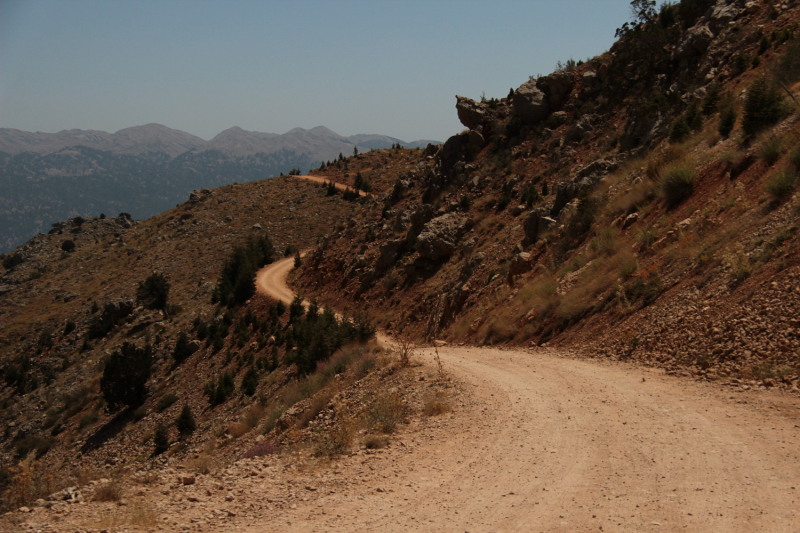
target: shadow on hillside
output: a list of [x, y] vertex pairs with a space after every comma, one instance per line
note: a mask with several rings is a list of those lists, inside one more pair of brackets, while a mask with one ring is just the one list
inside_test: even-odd
[[135, 410], [134, 408], [129, 408], [120, 412], [88, 438], [81, 448], [81, 454], [86, 454], [97, 449], [101, 446], [108, 440], [118, 435], [131, 419]]

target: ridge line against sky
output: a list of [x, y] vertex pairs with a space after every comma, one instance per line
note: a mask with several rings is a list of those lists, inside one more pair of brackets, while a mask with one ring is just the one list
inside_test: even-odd
[[462, 129], [455, 112], [455, 95], [502, 97], [533, 75], [550, 73], [558, 61], [585, 59], [605, 52], [614, 42], [614, 30], [629, 18], [629, 0], [496, 1], [440, 0], [395, 2], [337, 1], [212, 2], [203, 0], [138, 1], [134, 2], [86, 0], [3, 0], [0, 4], [0, 127], [53, 133], [67, 128], [113, 131], [154, 122], [207, 139], [234, 125], [249, 131], [284, 133], [295, 127], [310, 129], [321, 124], [340, 134], [378, 133], [410, 141], [423, 138], [443, 140]]

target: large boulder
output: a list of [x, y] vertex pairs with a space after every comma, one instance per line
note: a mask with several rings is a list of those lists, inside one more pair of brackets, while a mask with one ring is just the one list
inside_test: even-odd
[[530, 271], [532, 267], [531, 261], [531, 253], [523, 252], [515, 255], [512, 260], [509, 267], [508, 276], [511, 277], [519, 275]]
[[683, 38], [673, 54], [676, 60], [686, 59], [702, 55], [709, 47], [714, 39], [714, 35], [707, 25], [697, 25], [687, 30]]
[[741, 11], [738, 7], [723, 0], [719, 0], [715, 6], [712, 8], [709, 18], [709, 26], [710, 30], [717, 34], [724, 30], [730, 22], [737, 18]]
[[448, 174], [459, 161], [464, 161], [468, 153], [469, 137], [469, 133], [464, 133], [450, 137], [444, 144], [438, 154], [439, 159], [443, 173]]
[[556, 225], [555, 224], [555, 220], [549, 217], [546, 208], [539, 208], [530, 212], [525, 218], [523, 222], [523, 229], [525, 234], [525, 238], [530, 245], [534, 243], [538, 240], [540, 233]]
[[434, 261], [438, 261], [449, 258], [455, 251], [458, 242], [465, 232], [471, 227], [472, 221], [460, 213], [449, 213], [433, 219], [425, 225], [422, 231], [416, 239], [415, 250], [423, 257]]
[[131, 315], [134, 310], [134, 301], [129, 299], [111, 301], [105, 304], [102, 312], [101, 319], [104, 323], [109, 323], [116, 324]]
[[581, 181], [585, 178], [589, 178], [594, 183], [595, 183], [612, 172], [616, 171], [619, 167], [619, 163], [613, 158], [608, 158], [604, 159], [598, 159], [578, 170], [573, 181]]
[[457, 101], [456, 107], [459, 120], [463, 125], [471, 130], [477, 129], [485, 123], [490, 113], [488, 106], [484, 104], [476, 102], [473, 100], [462, 96], [456, 95]]
[[513, 111], [515, 115], [528, 124], [537, 124], [546, 118], [550, 111], [550, 105], [546, 95], [542, 90], [538, 88], [536, 80], [531, 80], [521, 85], [515, 92], [512, 99]]
[[562, 182], [557, 185], [555, 189], [555, 200], [550, 214], [553, 218], [558, 217], [562, 210], [569, 202], [577, 197], [579, 192], [581, 189], [581, 184], [573, 182]]
[[537, 88], [544, 92], [551, 108], [558, 110], [566, 103], [574, 86], [575, 82], [572, 72], [568, 71], [560, 71], [537, 79], [536, 84]]
[[402, 252], [405, 242], [404, 240], [389, 240], [380, 246], [379, 250], [380, 254], [375, 265], [376, 269], [383, 270], [392, 267]]

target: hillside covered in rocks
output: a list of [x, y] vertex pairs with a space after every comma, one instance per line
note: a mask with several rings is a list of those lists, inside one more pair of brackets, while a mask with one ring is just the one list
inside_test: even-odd
[[[635, 20], [619, 29], [619, 40], [608, 53], [526, 82], [502, 98], [477, 102], [457, 95], [456, 112], [466, 129], [439, 148], [432, 147], [365, 211], [319, 245], [298, 272], [295, 285], [306, 295], [340, 306], [367, 306], [387, 330], [472, 344], [555, 345], [582, 346], [588, 355], [637, 360], [709, 379], [731, 378], [734, 385], [795, 388], [798, 378], [797, 227], [798, 199], [795, 193], [800, 162], [795, 84], [800, 78], [800, 46], [795, 3], [685, 1], [656, 10], [649, 2], [633, 2]], [[335, 168], [320, 172], [337, 179]]]

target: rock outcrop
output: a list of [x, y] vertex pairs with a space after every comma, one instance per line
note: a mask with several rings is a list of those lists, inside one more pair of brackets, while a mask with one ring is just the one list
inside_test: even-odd
[[458, 242], [463, 234], [470, 228], [472, 223], [471, 219], [457, 213], [449, 213], [431, 220], [425, 225], [422, 232], [418, 235], [415, 248], [421, 257], [436, 261], [447, 259], [455, 252]]
[[514, 114], [528, 124], [537, 124], [546, 118], [550, 112], [550, 105], [546, 95], [537, 85], [536, 80], [530, 80], [519, 87], [514, 93], [512, 100]]

